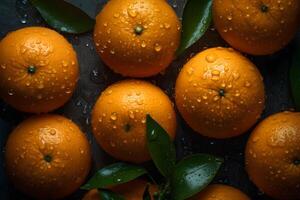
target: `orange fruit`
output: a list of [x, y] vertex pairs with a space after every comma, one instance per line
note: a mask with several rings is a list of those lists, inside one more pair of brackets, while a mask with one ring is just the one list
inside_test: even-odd
[[27, 27], [10, 33], [0, 41], [0, 96], [9, 104], [20, 111], [38, 113], [48, 112], [58, 108], [64, 104], [70, 99], [75, 88], [79, 73], [78, 64], [76, 54], [71, 45], [62, 35], [52, 30], [42, 27]]
[[300, 113], [296, 112], [282, 112], [270, 116], [261, 122], [252, 133], [248, 141], [245, 154], [246, 160], [246, 169], [250, 178], [257, 186], [257, 187], [268, 195], [276, 199], [292, 199], [294, 200], [299, 199], [300, 191], [300, 119]]
[[95, 136], [97, 141], [106, 152], [112, 156], [120, 160], [138, 163], [150, 160], [150, 156], [146, 144], [146, 115], [149, 114], [166, 130], [172, 139], [174, 139], [176, 130], [176, 115], [172, 104], [167, 95], [159, 88], [147, 82], [138, 80], [124, 80], [110, 86], [102, 92], [93, 109], [92, 116], [92, 124], [94, 136]]
[[125, 76], [138, 77], [147, 77], [157, 74], [166, 68], [171, 62], [175, 56], [176, 51], [180, 41], [180, 23], [176, 14], [166, 1], [162, 0], [109, 0], [97, 17], [94, 32], [94, 41], [98, 52], [103, 61], [114, 71]]
[[193, 200], [250, 200], [250, 198], [242, 192], [241, 191], [230, 186], [218, 184], [215, 184], [207, 186], [203, 191], [202, 191], [194, 197], [190, 199]]
[[[123, 196], [126, 200], [142, 200], [143, 198], [143, 194], [145, 190], [148, 183], [146, 181], [137, 179], [114, 187], [111, 190], [116, 193]], [[84, 196], [82, 200], [100, 200], [99, 194], [98, 190], [94, 189], [92, 190], [91, 190]], [[153, 185], [150, 185], [149, 187], [149, 191], [151, 195], [152, 196], [156, 191], [157, 193], [157, 187]]]
[[262, 112], [264, 107], [264, 86], [261, 75], [253, 63], [237, 52], [229, 48], [219, 48], [211, 48], [198, 54], [185, 64], [178, 77], [176, 82], [175, 93], [176, 104], [182, 116], [192, 129], [205, 136], [217, 138], [226, 138], [236, 136], [241, 134], [248, 130], [257, 120]]
[[225, 40], [233, 47], [244, 52], [255, 55], [262, 55], [271, 54], [281, 49], [290, 42], [295, 35], [299, 26], [300, 8], [300, 0], [269, 0], [265, 1], [259, 0], [214, 0], [212, 10], [214, 23], [216, 28], [224, 40]]
[[23, 122], [10, 134], [6, 145], [5, 152], [6, 169], [9, 177], [15, 187], [24, 193], [38, 199], [56, 199], [65, 197], [75, 191], [84, 181], [90, 169], [91, 155], [89, 144], [85, 136], [74, 123], [64, 117], [57, 115], [42, 115], [29, 118]]

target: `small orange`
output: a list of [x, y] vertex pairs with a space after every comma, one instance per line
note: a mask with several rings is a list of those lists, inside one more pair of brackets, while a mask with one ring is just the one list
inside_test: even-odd
[[26, 27], [10, 33], [0, 42], [0, 95], [8, 104], [21, 111], [37, 113], [49, 112], [65, 104], [71, 97], [77, 82], [79, 74], [78, 64], [76, 54], [71, 45], [63, 36], [56, 32], [47, 28], [41, 27]]
[[[143, 199], [143, 195], [148, 183], [146, 181], [137, 179], [114, 187], [111, 190], [116, 193], [123, 196], [126, 200], [141, 200]], [[82, 200], [100, 200], [99, 194], [98, 190], [94, 189], [92, 190], [91, 190], [84, 196]], [[150, 185], [149, 188], [149, 192], [151, 196], [156, 192], [157, 192], [157, 187], [153, 185]]]
[[257, 186], [257, 187], [268, 195], [276, 199], [289, 200], [298, 200], [300, 197], [300, 124], [300, 112], [282, 112], [270, 116], [259, 124], [252, 133], [247, 144], [245, 158], [246, 156], [246, 169], [250, 178]]
[[180, 23], [176, 14], [166, 1], [162, 0], [110, 0], [104, 7], [102, 11], [98, 14], [94, 31], [94, 39], [97, 51], [102, 59], [112, 70], [125, 76], [138, 77], [147, 77], [157, 74], [166, 68], [174, 58], [176, 49], [179, 45], [180, 37]]
[[255, 55], [262, 55], [271, 54], [281, 49], [288, 44], [295, 35], [299, 26], [300, 8], [300, 0], [213, 0], [213, 16], [215, 27], [223, 38], [225, 40], [233, 47], [244, 52]]
[[202, 191], [197, 195], [194, 197], [190, 199], [192, 200], [250, 200], [250, 198], [242, 192], [241, 191], [230, 186], [218, 184], [213, 184], [215, 185], [210, 185]]
[[178, 77], [176, 82], [175, 97], [177, 107], [185, 121], [197, 132], [205, 136], [217, 138], [226, 138], [236, 136], [241, 134], [248, 130], [257, 120], [262, 112], [264, 107], [264, 86], [261, 75], [253, 63], [233, 49], [217, 47], [219, 48], [211, 48], [198, 54], [185, 64]]
[[92, 124], [94, 136], [103, 149], [112, 156], [120, 160], [138, 163], [150, 160], [150, 156], [147, 149], [146, 142], [146, 115], [149, 114], [167, 131], [170, 137], [174, 139], [176, 130], [176, 115], [172, 104], [167, 95], [157, 87], [147, 82], [138, 80], [124, 80], [110, 86], [102, 92], [93, 109], [92, 116]]
[[64, 117], [57, 115], [43, 115], [33, 117], [23, 122], [10, 134], [6, 145], [5, 152], [6, 168], [10, 179], [16, 188], [30, 196], [39, 199], [56, 199], [65, 197], [75, 191], [84, 181], [90, 169], [91, 157], [91, 153], [89, 144], [85, 136], [75, 124]]

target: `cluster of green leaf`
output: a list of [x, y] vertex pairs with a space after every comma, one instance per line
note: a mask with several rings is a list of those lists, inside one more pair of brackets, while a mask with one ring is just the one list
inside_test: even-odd
[[[223, 161], [219, 158], [205, 154], [197, 154], [189, 156], [177, 162], [176, 157], [176, 153], [174, 144], [165, 130], [148, 114], [146, 119], [147, 145], [152, 159], [156, 167], [164, 178], [163, 182], [159, 186], [159, 191], [152, 197], [156, 200], [168, 200], [166, 199], [181, 200], [188, 199], [196, 194], [206, 187], [213, 179], [217, 173]], [[94, 189], [100, 189], [99, 195], [100, 193], [102, 199], [107, 199], [114, 200], [123, 199], [123, 197], [108, 190], [107, 188], [131, 181], [143, 175], [148, 175], [152, 181], [153, 179], [150, 174], [143, 167], [122, 163], [116, 163], [100, 169], [84, 186], [80, 187], [87, 190]], [[151, 197], [148, 191], [148, 187], [145, 187], [144, 200], [151, 199]]]

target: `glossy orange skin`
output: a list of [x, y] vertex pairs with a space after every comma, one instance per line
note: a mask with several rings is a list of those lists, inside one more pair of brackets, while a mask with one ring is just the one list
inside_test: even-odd
[[[79, 75], [79, 69], [76, 54], [71, 45], [63, 36], [56, 32], [47, 28], [41, 27], [26, 27], [10, 33], [0, 41], [0, 96], [9, 104], [20, 111], [36, 113], [43, 113], [51, 111], [60, 107], [70, 99], [75, 88]], [[36, 72], [31, 74], [28, 71], [28, 66], [35, 66]]]
[[202, 191], [190, 200], [250, 200], [250, 198], [245, 194], [239, 190], [233, 187], [225, 185], [218, 184], [215, 184], [207, 186], [203, 191]]
[[[246, 164], [246, 169], [250, 178], [256, 185], [259, 189], [275, 199], [286, 200], [298, 200], [300, 192], [300, 116], [300, 112], [282, 112], [270, 116], [261, 122], [252, 133], [248, 141], [245, 154]], [[298, 164], [294, 163], [298, 160]]]
[[[5, 150], [5, 162], [8, 176], [16, 188], [28, 195], [36, 199], [59, 199], [71, 194], [79, 188], [83, 183], [90, 169], [91, 159], [91, 153], [89, 144], [85, 136], [76, 125], [67, 118], [57, 115], [42, 115], [29, 118], [20, 124], [9, 136]], [[51, 156], [51, 161], [47, 162], [44, 156]]]
[[[116, 193], [123, 196], [126, 200], [142, 200], [143, 198], [143, 194], [147, 185], [147, 183], [146, 181], [137, 179], [114, 187], [111, 190]], [[84, 196], [82, 200], [100, 200], [99, 194], [97, 190], [96, 189], [92, 189], [94, 190], [91, 190]], [[157, 193], [157, 187], [154, 185], [150, 185], [149, 190], [150, 194], [153, 195], [156, 191]]]
[[[125, 76], [136, 77], [147, 77], [157, 74], [166, 68], [173, 60], [180, 41], [180, 22], [174, 11], [166, 1], [158, 0], [143, 0], [139, 1], [133, 0], [109, 0], [97, 17], [94, 32], [94, 40], [97, 51], [102, 59], [112, 70]], [[135, 29], [138, 25], [143, 28], [142, 34], [136, 34]]]
[[[184, 65], [176, 81], [175, 94], [175, 98], [177, 107], [182, 116], [189, 126], [197, 132], [205, 136], [216, 138], [227, 138], [237, 136], [243, 133], [253, 126], [263, 111], [265, 98], [263, 81], [261, 76], [255, 65], [242, 55], [232, 49], [219, 47], [217, 48], [211, 48], [201, 52], [195, 56]], [[220, 95], [220, 91], [224, 91], [224, 96]]]
[[168, 133], [173, 140], [175, 138], [176, 126], [176, 115], [172, 103], [164, 92], [157, 87], [145, 81], [135, 80], [124, 80], [110, 86], [102, 92], [93, 109], [92, 116], [92, 124], [94, 136], [102, 148], [110, 155], [120, 160], [138, 163], [150, 160], [150, 156], [146, 144], [146, 114], [150, 114]]
[[288, 44], [295, 35], [299, 27], [300, 13], [300, 0], [263, 0], [213, 0], [213, 19], [216, 28], [225, 41], [226, 41], [233, 47], [243, 52], [255, 55], [262, 55], [271, 54], [278, 51]]

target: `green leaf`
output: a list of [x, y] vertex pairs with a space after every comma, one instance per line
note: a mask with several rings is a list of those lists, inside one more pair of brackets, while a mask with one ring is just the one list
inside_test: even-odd
[[300, 40], [299, 38], [296, 42], [296, 43], [293, 55], [292, 64], [291, 68], [290, 69], [290, 79], [291, 89], [293, 97], [296, 107], [297, 111], [300, 111]]
[[184, 159], [179, 162], [175, 167], [171, 180], [172, 196], [174, 200], [183, 200], [191, 197], [199, 192], [203, 189], [212, 181], [219, 169], [223, 161], [222, 159], [210, 155], [202, 154], [195, 154]]
[[212, 5], [212, 0], [188, 0], [185, 6], [182, 19], [182, 28], [181, 43], [177, 51], [177, 55], [181, 54], [188, 48], [198, 40], [202, 37], [209, 27], [211, 23], [212, 19], [212, 13], [211, 9]]
[[120, 195], [108, 190], [99, 190], [99, 196], [101, 200], [125, 200], [125, 198]]
[[137, 166], [131, 165], [124, 163], [116, 163], [105, 167], [101, 169], [84, 185], [80, 188], [83, 189], [88, 190], [96, 188], [106, 188], [108, 187], [117, 185], [128, 182], [135, 179], [140, 176], [146, 174], [147, 172], [144, 168]]
[[37, 9], [46, 22], [53, 28], [62, 32], [73, 33], [81, 33], [86, 32], [90, 30], [94, 27], [95, 20], [91, 18], [84, 12], [80, 9], [68, 3], [63, 0], [31, 0], [31, 2]]
[[167, 132], [149, 115], [148, 114], [146, 118], [147, 142], [148, 150], [149, 150], [151, 157], [154, 163], [162, 175], [166, 177], [167, 178], [171, 175], [176, 162], [176, 154], [175, 147]]

